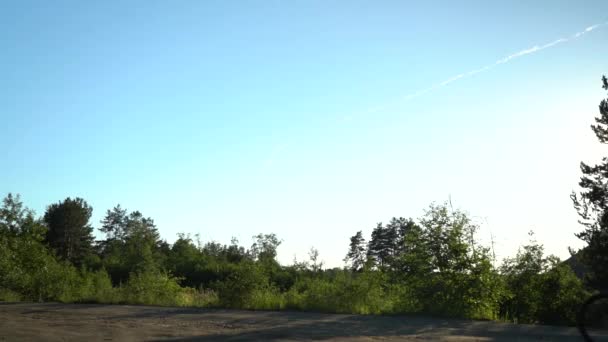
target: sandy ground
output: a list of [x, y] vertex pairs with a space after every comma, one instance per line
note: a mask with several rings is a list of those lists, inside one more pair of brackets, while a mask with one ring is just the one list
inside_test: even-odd
[[[252, 340], [273, 341], [329, 340], [334, 341], [366, 341], [429, 340], [452, 341], [581, 341], [575, 328], [507, 324], [494, 322], [442, 319], [413, 316], [372, 316], [342, 315], [296, 312], [274, 312], [154, 307], [43, 303], [0, 303], [0, 341], [248, 341]], [[608, 331], [598, 335], [598, 341], [608, 341]]]

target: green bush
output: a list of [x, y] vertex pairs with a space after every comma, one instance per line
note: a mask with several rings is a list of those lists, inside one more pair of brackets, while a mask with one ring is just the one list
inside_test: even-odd
[[[502, 319], [523, 323], [573, 324], [580, 304], [588, 295], [581, 282], [568, 267], [554, 257], [544, 257], [542, 246], [533, 241], [518, 252], [515, 258], [507, 259], [499, 270], [493, 266], [488, 249], [476, 244], [474, 237], [477, 228], [463, 212], [451, 210], [447, 205], [432, 206], [418, 225], [411, 220], [394, 219], [385, 228], [380, 224], [372, 234], [372, 253], [365, 253], [362, 237], [350, 241], [357, 264], [349, 269], [323, 270], [317, 260], [318, 254], [311, 251], [311, 263], [303, 262], [286, 267], [276, 261], [276, 249], [280, 242], [274, 234], [258, 234], [250, 252], [238, 246], [236, 240], [228, 247], [214, 242], [203, 245], [183, 234], [172, 246], [161, 240], [152, 220], [135, 211], [127, 217], [126, 212], [118, 207], [106, 217], [103, 230], [109, 234], [108, 239], [93, 246], [95, 252], [87, 250], [75, 264], [80, 265], [79, 269], [57, 256], [45, 241], [45, 226], [9, 195], [0, 209], [0, 301], [44, 301], [143, 304], [148, 305], [237, 308], [260, 310], [307, 310], [336, 313], [368, 314], [423, 313], [464, 318], [485, 319]], [[187, 287], [180, 286], [182, 279]]]
[[215, 285], [219, 293], [220, 305], [232, 308], [248, 308], [255, 309], [253, 303], [255, 295], [260, 291], [269, 287], [268, 279], [262, 268], [257, 265], [250, 263], [244, 263], [233, 269], [232, 271], [223, 282], [219, 282]]
[[259, 288], [255, 289], [251, 294], [249, 301], [244, 308], [248, 309], [263, 310], [280, 310], [286, 308], [285, 301], [285, 295], [275, 288], [268, 286], [269, 287]]
[[175, 305], [182, 306], [187, 302], [182, 294], [182, 288], [179, 286], [178, 279], [173, 277], [166, 273], [158, 271], [145, 271], [131, 274], [128, 281], [124, 286], [120, 287], [121, 299], [125, 302], [131, 304], [156, 305], [167, 306]]
[[196, 289], [187, 287], [182, 289], [178, 295], [178, 299], [175, 305], [181, 306], [204, 307], [218, 307], [220, 302], [218, 294], [215, 291], [206, 289]]
[[6, 289], [0, 288], [0, 302], [18, 302], [22, 300], [22, 296], [18, 293], [9, 289]]
[[92, 302], [108, 304], [114, 304], [121, 301], [120, 295], [118, 289], [113, 287], [111, 280], [107, 272], [103, 269], [93, 272], [85, 270], [82, 271], [82, 283], [78, 301], [83, 302]]
[[380, 271], [367, 271], [360, 274], [354, 275], [347, 272], [340, 272], [333, 279], [317, 278], [309, 278], [298, 281], [285, 295], [285, 307], [291, 309], [319, 311], [323, 312], [369, 314], [393, 313], [401, 302], [400, 296], [406, 294], [402, 287], [384, 287], [382, 283], [384, 276]]
[[82, 281], [76, 269], [67, 262], [59, 262], [40, 241], [26, 237], [5, 237], [0, 237], [0, 288], [20, 294], [21, 299], [39, 301], [71, 301], [78, 300], [78, 292]]
[[538, 307], [538, 321], [545, 324], [575, 325], [578, 312], [582, 303], [589, 295], [585, 290], [580, 279], [578, 279], [570, 267], [564, 264], [558, 264], [541, 276], [541, 295], [540, 299], [541, 303]]

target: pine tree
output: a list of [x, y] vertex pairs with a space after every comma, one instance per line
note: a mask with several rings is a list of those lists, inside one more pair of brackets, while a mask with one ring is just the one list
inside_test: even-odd
[[102, 226], [99, 230], [107, 235], [108, 239], [124, 239], [125, 232], [128, 219], [127, 216], [127, 210], [121, 208], [120, 203], [111, 210], [107, 210], [106, 215], [101, 222]]
[[[599, 165], [590, 166], [582, 162], [580, 166], [583, 174], [579, 183], [582, 190], [578, 196], [575, 192], [571, 196], [574, 206], [581, 218], [580, 222], [584, 227], [583, 231], [575, 235], [588, 244], [580, 251], [580, 255], [577, 256], [589, 271], [587, 278], [588, 284], [594, 287], [606, 287], [608, 283], [608, 157], [604, 157]], [[596, 125], [590, 126], [601, 144], [608, 144], [608, 99], [603, 99], [599, 106], [600, 116], [595, 118]], [[608, 90], [608, 81], [605, 75], [602, 79], [603, 89]]]
[[393, 217], [389, 223], [384, 227], [380, 222], [372, 232], [372, 236], [368, 245], [368, 249], [367, 253], [369, 257], [373, 259], [380, 267], [392, 269], [397, 268], [396, 263], [402, 248], [403, 242], [403, 236], [404, 232], [407, 228], [408, 220], [401, 218], [398, 219]]
[[367, 256], [377, 265], [381, 268], [385, 266], [389, 256], [389, 251], [386, 247], [386, 238], [387, 232], [382, 223], [378, 223], [376, 227], [372, 232], [370, 240], [368, 244], [367, 252]]
[[346, 263], [350, 263], [352, 271], [357, 271], [362, 269], [366, 261], [366, 255], [365, 240], [362, 235], [362, 231], [358, 231], [355, 235], [350, 238], [350, 243], [349, 250], [344, 260]]
[[50, 205], [47, 209], [43, 219], [48, 229], [46, 236], [46, 240], [59, 256], [73, 263], [74, 265], [79, 266], [84, 262], [85, 257], [91, 253], [92, 249], [93, 236], [92, 233], [93, 229], [89, 223], [93, 209], [81, 198], [72, 199], [68, 197], [64, 201]]
[[386, 249], [387, 259], [387, 263], [390, 265], [399, 252], [399, 245], [401, 225], [401, 219], [393, 217], [390, 222], [386, 225], [384, 234], [383, 235], [383, 245]]

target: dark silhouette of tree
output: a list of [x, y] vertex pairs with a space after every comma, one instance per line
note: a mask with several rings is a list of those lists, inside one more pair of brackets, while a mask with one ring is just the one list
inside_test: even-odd
[[225, 247], [225, 253], [224, 251], [226, 261], [232, 263], [239, 263], [247, 258], [247, 254], [245, 248], [239, 245], [239, 241], [236, 237], [232, 237], [231, 242], [229, 246]]
[[177, 235], [179, 237], [175, 242], [172, 247], [168, 257], [169, 270], [175, 275], [179, 277], [183, 277], [185, 281], [184, 284], [190, 286], [198, 286], [201, 282], [201, 277], [198, 276], [197, 269], [200, 265], [203, 259], [200, 251], [188, 235], [181, 233]]
[[355, 235], [350, 238], [350, 243], [349, 250], [343, 262], [350, 263], [352, 271], [358, 271], [362, 269], [365, 264], [366, 260], [366, 253], [365, 240], [362, 235], [362, 231], [358, 231]]
[[375, 265], [379, 266], [380, 268], [384, 268], [387, 264], [391, 255], [391, 243], [388, 236], [392, 235], [387, 228], [384, 227], [382, 223], [378, 223], [375, 229], [373, 229], [370, 240], [368, 244], [367, 251], [367, 256], [373, 261]]
[[68, 197], [64, 201], [48, 206], [43, 220], [48, 229], [46, 236], [46, 240], [50, 247], [54, 249], [58, 256], [70, 261], [76, 266], [80, 266], [88, 255], [92, 252], [92, 243], [94, 239], [92, 233], [93, 229], [89, 223], [93, 209], [81, 198], [72, 199]]
[[127, 265], [131, 265], [132, 271], [155, 270], [162, 268], [167, 251], [152, 218], [143, 216], [139, 211], [133, 211], [128, 217], [124, 232], [125, 254]]
[[412, 219], [399, 218], [393, 217], [385, 227], [380, 222], [372, 232], [371, 238], [368, 245], [367, 254], [378, 266], [392, 270], [397, 270], [399, 267], [400, 259], [405, 247], [404, 243], [404, 239], [409, 229], [416, 225]]
[[[582, 249], [577, 257], [588, 268], [587, 281], [589, 285], [598, 288], [607, 286], [608, 282], [608, 157], [604, 157], [599, 165], [590, 166], [582, 162], [580, 166], [583, 174], [578, 185], [583, 189], [579, 194], [572, 193], [571, 198], [576, 209], [581, 218], [580, 222], [584, 227], [583, 231], [575, 235], [588, 244]], [[599, 106], [600, 116], [595, 118], [596, 124], [591, 127], [601, 144], [608, 144], [608, 99], [603, 99]], [[608, 79], [602, 76], [603, 89], [608, 90]]]
[[136, 211], [130, 213], [119, 205], [107, 211], [102, 223], [100, 230], [106, 234], [107, 239], [98, 243], [102, 262], [115, 284], [126, 280], [131, 272], [152, 271], [157, 271], [163, 268], [166, 260], [171, 251], [169, 244], [161, 240], [159, 233], [152, 218], [143, 216], [142, 212]]
[[383, 246], [386, 250], [385, 254], [387, 255], [386, 262], [392, 269], [395, 259], [399, 253], [401, 238], [402, 224], [404, 219], [402, 218], [398, 219], [393, 217], [390, 222], [386, 225], [385, 230], [383, 236]]
[[125, 231], [127, 224], [127, 210], [121, 208], [120, 203], [111, 210], [107, 210], [106, 215], [101, 222], [102, 226], [99, 230], [104, 233], [110, 238], [117, 239], [124, 239]]
[[406, 237], [410, 231], [415, 230], [420, 230], [421, 228], [414, 220], [410, 218], [406, 219], [402, 217], [397, 220], [398, 237], [397, 248], [396, 254], [401, 254], [408, 251], [408, 246], [406, 241]]
[[431, 256], [428, 249], [428, 245], [425, 239], [425, 233], [422, 227], [416, 223], [412, 219], [408, 219], [401, 225], [400, 238], [400, 249], [399, 256], [396, 260], [395, 268], [402, 274], [406, 276], [423, 276], [430, 273], [431, 265]]
[[567, 324], [575, 321], [578, 307], [587, 296], [581, 282], [567, 265], [563, 263], [555, 256], [544, 256], [544, 246], [535, 241], [533, 232], [529, 232], [530, 242], [520, 248], [515, 258], [506, 258], [501, 267], [501, 272], [509, 293], [501, 305], [502, 316], [512, 321], [523, 323]]

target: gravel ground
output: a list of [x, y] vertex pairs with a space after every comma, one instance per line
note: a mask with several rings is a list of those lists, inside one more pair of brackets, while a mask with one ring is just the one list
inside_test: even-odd
[[[280, 312], [152, 307], [146, 306], [70, 304], [47, 303], [0, 303], [0, 341], [248, 341], [252, 340], [269, 341], [300, 341], [305, 340], [360, 341], [436, 340], [443, 341], [582, 341], [575, 328], [508, 324], [493, 322], [444, 319], [414, 316], [369, 316], [290, 312]], [[608, 341], [608, 332], [603, 332], [597, 336], [599, 341]]]

